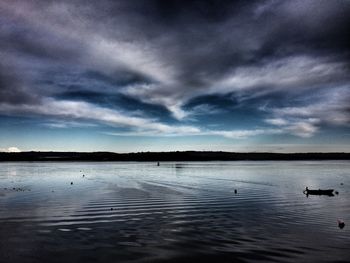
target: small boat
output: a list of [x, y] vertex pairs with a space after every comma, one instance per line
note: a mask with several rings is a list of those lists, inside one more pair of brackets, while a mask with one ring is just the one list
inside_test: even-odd
[[303, 192], [304, 194], [309, 195], [323, 195], [334, 196], [333, 191], [335, 190], [333, 189], [324, 189], [312, 190], [308, 189], [308, 187], [306, 187], [306, 188]]

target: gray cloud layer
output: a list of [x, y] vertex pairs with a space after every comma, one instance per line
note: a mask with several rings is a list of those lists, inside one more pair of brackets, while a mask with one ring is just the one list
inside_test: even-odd
[[[349, 41], [347, 36], [350, 31], [350, 2], [345, 0], [325, 1], [172, 1], [59, 1], [35, 0], [29, 1], [5, 0], [0, 3], [1, 26], [0, 31], [0, 112], [8, 114], [43, 114], [52, 118], [56, 116], [74, 118], [89, 119], [122, 126], [132, 126], [138, 133], [195, 134], [209, 134], [236, 137], [265, 134], [289, 133], [303, 137], [309, 137], [316, 133], [323, 124], [348, 127], [350, 118], [348, 100], [350, 92]], [[267, 127], [250, 130], [237, 125], [239, 131], [228, 131], [223, 124], [220, 130], [213, 131], [206, 127], [196, 127], [182, 124], [178, 128], [149, 117], [135, 117], [133, 112], [126, 112], [121, 104], [119, 110], [102, 107], [91, 101], [75, 101], [63, 100], [58, 96], [73, 90], [83, 93], [94, 92], [107, 96], [119, 94], [133, 98], [143, 103], [163, 106], [181, 123], [197, 115], [192, 113], [201, 107], [188, 111], [185, 106], [194, 98], [207, 95], [230, 96], [243, 105], [253, 103]], [[94, 72], [94, 77], [86, 77], [86, 72]], [[80, 105], [82, 109], [78, 114], [76, 105]], [[276, 97], [280, 93], [285, 95]]]

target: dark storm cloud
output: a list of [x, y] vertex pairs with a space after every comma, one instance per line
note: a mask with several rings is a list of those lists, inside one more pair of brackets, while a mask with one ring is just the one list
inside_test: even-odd
[[77, 57], [80, 51], [74, 45], [75, 43], [64, 42], [61, 37], [47, 31], [43, 31], [39, 28], [29, 26], [25, 24], [16, 21], [12, 21], [10, 17], [5, 16], [1, 20], [2, 24], [0, 32], [1, 41], [0, 48], [8, 53], [17, 53], [18, 56], [23, 55], [36, 57], [45, 59], [60, 60], [68, 60], [73, 57]]
[[24, 81], [20, 79], [11, 72], [13, 69], [8, 65], [3, 65], [0, 61], [0, 103], [6, 103], [18, 105], [19, 104], [30, 104], [37, 103], [39, 99], [36, 94], [32, 94], [30, 90], [24, 85], [28, 85]]
[[[0, 31], [0, 50], [12, 64], [11, 73], [5, 67], [0, 67], [1, 87], [1, 102], [9, 104], [31, 102], [36, 96], [41, 98], [37, 109], [25, 107], [23, 111], [54, 113], [46, 109], [48, 102], [54, 103], [59, 113], [61, 108], [68, 105], [73, 112], [70, 116], [82, 116], [69, 101], [82, 104], [87, 108], [99, 107], [97, 111], [116, 110], [113, 114], [131, 117], [137, 108], [149, 122], [154, 123], [156, 117], [162, 122], [169, 119], [169, 111], [177, 119], [186, 123], [186, 117], [200, 119], [205, 128], [205, 114], [222, 116], [221, 130], [225, 130], [227, 119], [223, 113], [235, 112], [235, 116], [248, 114], [252, 125], [237, 121], [238, 128], [263, 124], [304, 137], [314, 134], [324, 124], [349, 125], [349, 109], [343, 99], [349, 97], [350, 56], [348, 32], [350, 32], [350, 2], [345, 0], [325, 1], [213, 1], [138, 0], [126, 1], [50, 1], [36, 0], [30, 1], [4, 0], [0, 5], [1, 22]], [[338, 121], [331, 121], [322, 110], [322, 103], [328, 114]], [[311, 111], [309, 115], [299, 114], [307, 109]], [[318, 99], [314, 100], [312, 94], [318, 94]], [[251, 134], [265, 134], [260, 130]], [[199, 133], [197, 129], [186, 129]]]

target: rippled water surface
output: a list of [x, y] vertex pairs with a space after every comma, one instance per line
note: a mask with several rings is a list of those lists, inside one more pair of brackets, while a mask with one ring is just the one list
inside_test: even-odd
[[[0, 163], [0, 262], [205, 262], [316, 262], [350, 262], [350, 162], [341, 161], [311, 162], [207, 162], [161, 163], [159, 167], [154, 163]], [[302, 192], [306, 185], [312, 188], [333, 188], [340, 193], [334, 197], [322, 196], [305, 196]], [[346, 225], [342, 230], [338, 226], [337, 219], [343, 219]]]

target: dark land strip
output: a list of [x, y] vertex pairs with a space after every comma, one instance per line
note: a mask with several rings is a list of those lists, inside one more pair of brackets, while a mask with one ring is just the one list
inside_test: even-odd
[[127, 153], [99, 152], [32, 152], [24, 152], [14, 153], [0, 152], [0, 162], [9, 161], [143, 161], [147, 162], [152, 161], [156, 162], [167, 161], [240, 161], [244, 160], [257, 161], [262, 161], [279, 160], [283, 161], [314, 160], [350, 160], [350, 153], [345, 153], [341, 152], [337, 153], [280, 153], [258, 152], [249, 152], [245, 153], [213, 151], [185, 151], [163, 152], [149, 152]]

